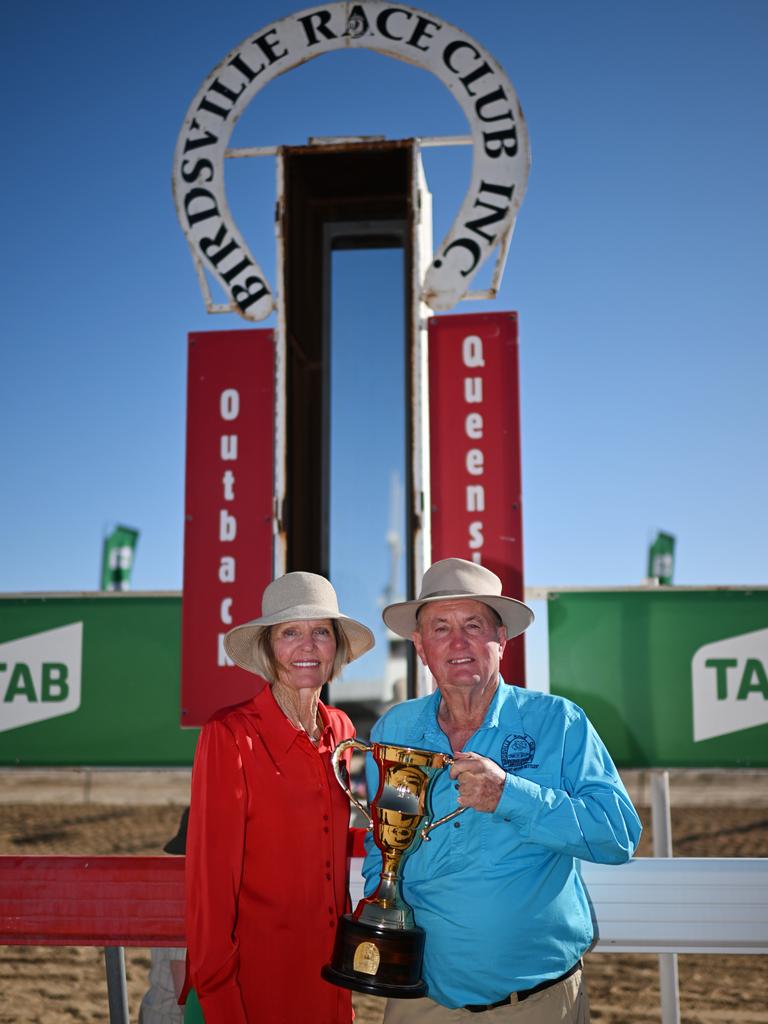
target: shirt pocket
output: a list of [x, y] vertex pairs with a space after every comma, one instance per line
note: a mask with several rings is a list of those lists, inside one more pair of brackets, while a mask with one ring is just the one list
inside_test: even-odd
[[562, 785], [560, 777], [551, 772], [547, 772], [532, 768], [522, 768], [512, 773], [516, 778], [529, 781], [543, 788], [561, 789]]

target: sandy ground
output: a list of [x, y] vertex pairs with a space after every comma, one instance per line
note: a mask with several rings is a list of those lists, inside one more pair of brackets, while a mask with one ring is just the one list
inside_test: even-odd
[[[174, 804], [158, 805], [0, 803], [0, 853], [155, 854], [176, 830], [181, 808]], [[0, 1024], [70, 1024], [108, 1021], [103, 951], [96, 948], [1, 947], [0, 952]], [[684, 1024], [768, 1024], [768, 956], [679, 956], [681, 1018]], [[675, 807], [673, 798], [672, 823], [675, 856], [768, 856], [768, 808], [765, 801], [756, 801], [763, 806], [721, 805], [719, 799], [713, 806]], [[636, 955], [592, 954], [586, 958], [593, 1021], [603, 1024], [653, 1024], [660, 1021], [657, 957]], [[126, 950], [131, 1021], [137, 1021], [139, 1001], [147, 986], [148, 950]], [[382, 1009], [380, 1000], [355, 995], [358, 1024], [380, 1024]], [[652, 852], [648, 807], [638, 807], [646, 826], [639, 855]]]

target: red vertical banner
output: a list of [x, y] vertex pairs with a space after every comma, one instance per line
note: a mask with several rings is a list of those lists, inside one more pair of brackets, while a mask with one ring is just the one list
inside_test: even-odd
[[[429, 321], [429, 373], [432, 562], [448, 557], [460, 557], [481, 563], [502, 579], [504, 595], [524, 599], [520, 431], [517, 314], [506, 312], [432, 317]], [[507, 682], [525, 686], [525, 649], [522, 635], [507, 645], [502, 665], [502, 675]]]
[[262, 684], [258, 678], [233, 666], [223, 651], [223, 637], [230, 627], [260, 615], [262, 590], [272, 578], [273, 552], [274, 404], [274, 332], [262, 329], [193, 333], [189, 334], [184, 555], [184, 580], [182, 615], [181, 726], [202, 725], [215, 710], [249, 698]]

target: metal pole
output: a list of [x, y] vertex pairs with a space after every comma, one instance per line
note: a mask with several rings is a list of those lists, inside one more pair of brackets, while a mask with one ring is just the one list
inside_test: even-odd
[[107, 983], [109, 1014], [110, 1024], [129, 1024], [129, 1016], [125, 970], [124, 946], [104, 948]]
[[[409, 291], [407, 304], [410, 320], [407, 333], [409, 341], [407, 358], [411, 360], [410, 390], [411, 414], [411, 464], [410, 483], [413, 520], [408, 527], [408, 569], [410, 574], [407, 596], [417, 597], [423, 575], [431, 563], [432, 548], [431, 523], [428, 338], [428, 321], [431, 311], [421, 299], [422, 282], [432, 258], [433, 242], [432, 198], [425, 176], [418, 143], [412, 148], [411, 197], [410, 278], [406, 285]], [[415, 649], [409, 644], [409, 676], [413, 690], [408, 697], [426, 696], [433, 688], [431, 675], [415, 655]]]
[[[652, 771], [651, 776], [651, 816], [653, 851], [654, 857], [672, 857], [672, 840], [669, 785], [669, 775], [667, 771]], [[679, 991], [677, 953], [661, 953], [659, 957], [659, 968], [661, 1003], [661, 1024], [680, 1024]]]

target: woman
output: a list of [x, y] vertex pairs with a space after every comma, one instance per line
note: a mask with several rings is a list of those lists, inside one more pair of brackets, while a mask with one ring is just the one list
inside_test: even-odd
[[355, 733], [346, 714], [319, 701], [320, 687], [375, 644], [369, 628], [339, 613], [336, 593], [328, 581], [312, 573], [292, 572], [270, 583], [263, 594], [261, 618], [230, 630], [223, 643], [231, 660], [269, 681], [251, 700], [216, 713], [201, 732], [194, 763], [187, 847], [187, 907], [188, 983], [197, 992], [207, 1024], [345, 1024], [352, 1019], [350, 992], [321, 980], [320, 969], [330, 959], [338, 919], [347, 909], [347, 845], [349, 802], [334, 776], [329, 757], [337, 744]]

